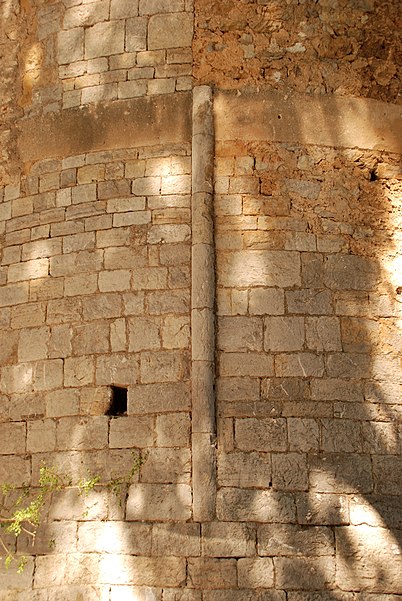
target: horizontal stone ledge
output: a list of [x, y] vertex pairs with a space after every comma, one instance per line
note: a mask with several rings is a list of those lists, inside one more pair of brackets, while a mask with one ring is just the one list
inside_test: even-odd
[[356, 148], [387, 151], [398, 153], [402, 152], [402, 107], [366, 98], [291, 94], [286, 95], [276, 92], [254, 89], [241, 92], [216, 91], [214, 104], [216, 135], [218, 141], [232, 140], [300, 143], [342, 148]]
[[60, 112], [47, 114], [42, 116], [23, 119], [17, 124], [18, 136], [18, 146], [21, 160], [25, 163], [49, 158], [66, 157], [93, 151], [171, 144], [191, 143], [191, 116], [192, 98], [191, 93], [176, 93], [172, 95], [164, 95], [121, 100], [84, 107], [67, 109]]

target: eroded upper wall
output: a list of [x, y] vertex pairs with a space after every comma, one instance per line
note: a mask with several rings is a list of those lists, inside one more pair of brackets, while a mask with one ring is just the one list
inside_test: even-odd
[[196, 13], [194, 52], [195, 67], [194, 75], [197, 82], [230, 89], [253, 85], [263, 85], [275, 90], [305, 92], [312, 94], [331, 94], [361, 96], [396, 103], [400, 102], [401, 57], [400, 20], [400, 0], [359, 0], [355, 1], [343, 0], [195, 0]]
[[6, 2], [3, 11], [8, 13], [8, 36], [20, 38], [18, 51], [12, 54], [13, 67], [17, 66], [19, 73], [16, 102], [24, 109], [25, 114], [47, 112], [104, 101], [180, 91], [191, 89], [191, 44], [193, 32], [192, 0], [97, 0], [90, 2], [83, 0], [25, 0], [19, 3]]

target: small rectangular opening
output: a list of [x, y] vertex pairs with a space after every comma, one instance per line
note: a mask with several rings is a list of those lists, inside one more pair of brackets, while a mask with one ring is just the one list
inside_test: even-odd
[[116, 386], [111, 386], [110, 405], [106, 415], [111, 416], [120, 416], [127, 415], [127, 388]]

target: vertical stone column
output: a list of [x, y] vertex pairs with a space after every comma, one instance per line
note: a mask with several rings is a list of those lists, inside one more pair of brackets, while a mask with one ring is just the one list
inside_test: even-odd
[[215, 397], [214, 381], [215, 377], [215, 311], [215, 273], [213, 219], [213, 190], [214, 134], [212, 90], [207, 86], [195, 87], [193, 94], [192, 176], [192, 321], [192, 425], [193, 511], [194, 521], [207, 521], [215, 518], [216, 481], [215, 440], [216, 436]]

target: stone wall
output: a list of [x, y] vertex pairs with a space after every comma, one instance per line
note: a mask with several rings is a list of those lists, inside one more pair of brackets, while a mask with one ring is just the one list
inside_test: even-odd
[[[41, 461], [77, 479], [96, 472], [105, 482], [129, 471], [134, 451], [146, 460], [127, 494], [117, 497], [103, 487], [83, 498], [74, 488], [56, 494], [33, 545], [25, 536], [7, 539], [16, 555], [28, 557], [21, 576], [0, 564], [0, 601], [397, 601], [402, 594], [401, 439], [401, 154], [402, 122], [398, 83], [398, 1], [294, 2], [182, 0], [6, 1], [2, 4], [1, 56], [6, 66], [0, 89], [6, 110], [0, 129], [0, 482], [37, 487]], [[127, 407], [110, 415], [115, 387], [127, 390]]]

